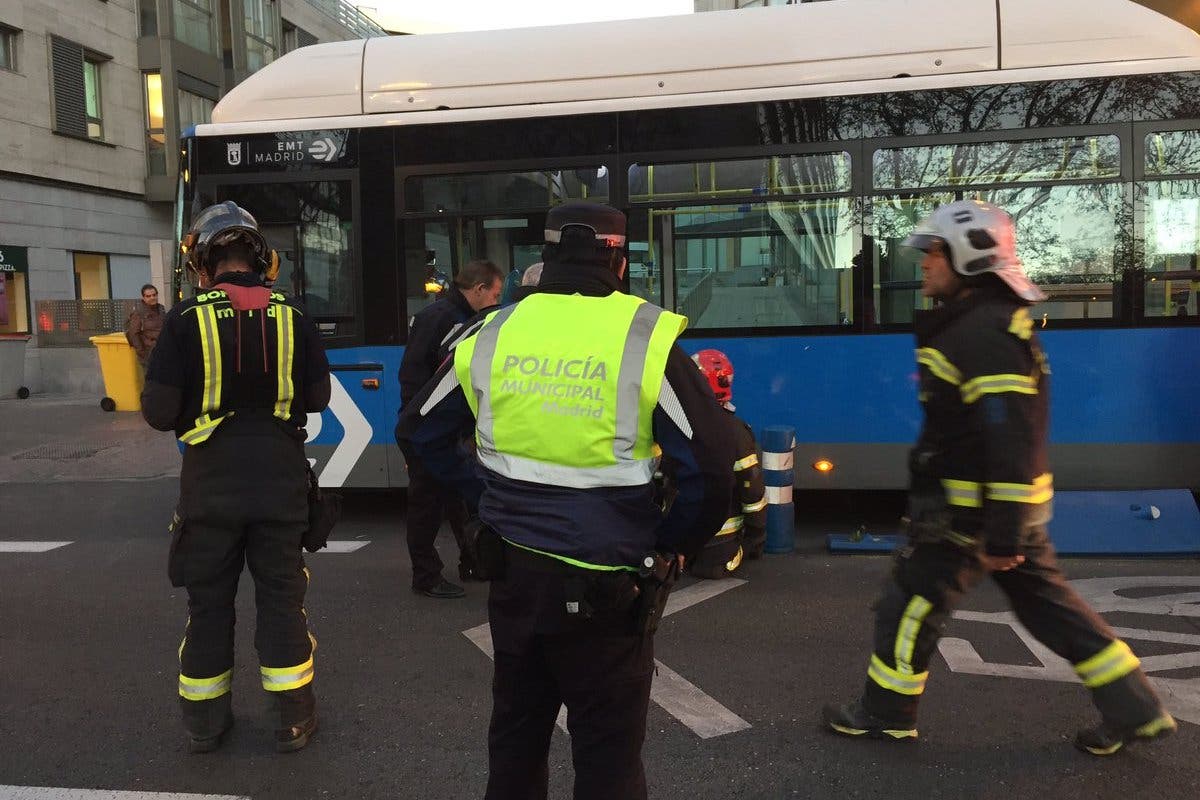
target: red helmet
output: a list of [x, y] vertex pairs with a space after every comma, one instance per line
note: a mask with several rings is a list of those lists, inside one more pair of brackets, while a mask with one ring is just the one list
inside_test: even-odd
[[732, 384], [734, 373], [732, 362], [720, 351], [713, 349], [706, 349], [698, 352], [692, 358], [707, 379], [718, 401], [727, 402], [731, 400], [732, 394]]

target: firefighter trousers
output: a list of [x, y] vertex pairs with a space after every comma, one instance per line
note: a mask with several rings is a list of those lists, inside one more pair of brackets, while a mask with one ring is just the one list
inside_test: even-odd
[[202, 738], [218, 735], [229, 715], [234, 654], [235, 599], [243, 564], [248, 564], [254, 583], [257, 614], [255, 640], [263, 688], [273, 695], [280, 729], [301, 723], [313, 715], [316, 706], [312, 688], [315, 640], [308, 631], [303, 605], [309, 575], [300, 552], [300, 541], [307, 523], [264, 520], [214, 520], [184, 519], [185, 530], [178, 551], [189, 600], [189, 617], [180, 651], [180, 693], [185, 726], [192, 736]]
[[[1058, 566], [1055, 551], [1043, 526], [1034, 526], [1024, 532], [1020, 549], [1026, 560], [1014, 569], [990, 574], [1007, 597], [1019, 621], [1040, 642], [1073, 665], [1105, 721], [1124, 727], [1144, 724], [1161, 714], [1161, 705], [1131, 650], [1070, 586]], [[978, 549], [967, 549], [944, 542], [918, 542], [899, 551], [894, 571], [877, 605], [874, 642], [863, 699], [866, 711], [889, 722], [914, 723], [928, 674], [929, 663], [951, 611], [959, 605], [964, 595], [987, 575]]]

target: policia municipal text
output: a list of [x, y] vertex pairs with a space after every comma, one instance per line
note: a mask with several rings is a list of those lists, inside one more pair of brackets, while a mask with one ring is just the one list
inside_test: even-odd
[[301, 749], [316, 729], [313, 681], [315, 640], [308, 631], [303, 605], [308, 575], [299, 549], [308, 524], [308, 477], [303, 447], [305, 414], [324, 410], [330, 398], [330, 370], [316, 329], [295, 303], [263, 285], [278, 264], [251, 215], [230, 201], [204, 209], [183, 242], [199, 294], [170, 310], [150, 361], [142, 402], [144, 418], [157, 430], [174, 430], [185, 447], [170, 561], [173, 584], [187, 587], [190, 614], [180, 651], [179, 691], [190, 750], [197, 753], [216, 749], [233, 722], [230, 688], [234, 658], [234, 603], [243, 563], [247, 561], [255, 583], [257, 610], [256, 642], [263, 686], [276, 701], [276, 748], [283, 751]]
[[[488, 800], [529, 800], [547, 795], [549, 740], [561, 704], [567, 705], [575, 772], [574, 798], [646, 798], [646, 785], [641, 758], [653, 665], [652, 627], [677, 555], [693, 556], [726, 520], [732, 488], [733, 431], [698, 369], [674, 342], [687, 320], [619, 291], [624, 270], [625, 217], [607, 206], [571, 202], [554, 208], [547, 214], [543, 272], [538, 292], [491, 315], [476, 334], [457, 345], [453, 358], [403, 412], [398, 430], [437, 478], [455, 484], [486, 526], [480, 534], [480, 565], [492, 574], [489, 617], [495, 652], [494, 704], [489, 733]], [[653, 500], [654, 443], [676, 463], [677, 498], [665, 518]], [[474, 428], [479, 473], [458, 442]]]

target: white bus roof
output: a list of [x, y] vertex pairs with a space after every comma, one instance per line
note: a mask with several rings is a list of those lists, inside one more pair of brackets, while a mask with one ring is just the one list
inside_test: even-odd
[[840, 0], [833, 2], [633, 20], [507, 30], [376, 38], [314, 45], [287, 54], [232, 89], [213, 111], [213, 124], [198, 126], [198, 135], [450, 121], [748, 101], [1058, 77], [1200, 69], [1200, 36], [1185, 26], [1129, 0]]

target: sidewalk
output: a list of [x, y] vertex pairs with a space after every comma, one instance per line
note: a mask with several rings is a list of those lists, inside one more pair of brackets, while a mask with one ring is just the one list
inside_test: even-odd
[[175, 438], [171, 433], [155, 431], [147, 425], [138, 412], [105, 412], [99, 407], [99, 397], [41, 394], [25, 399], [0, 399], [0, 484], [116, 480], [139, 480], [179, 476], [181, 459]]

